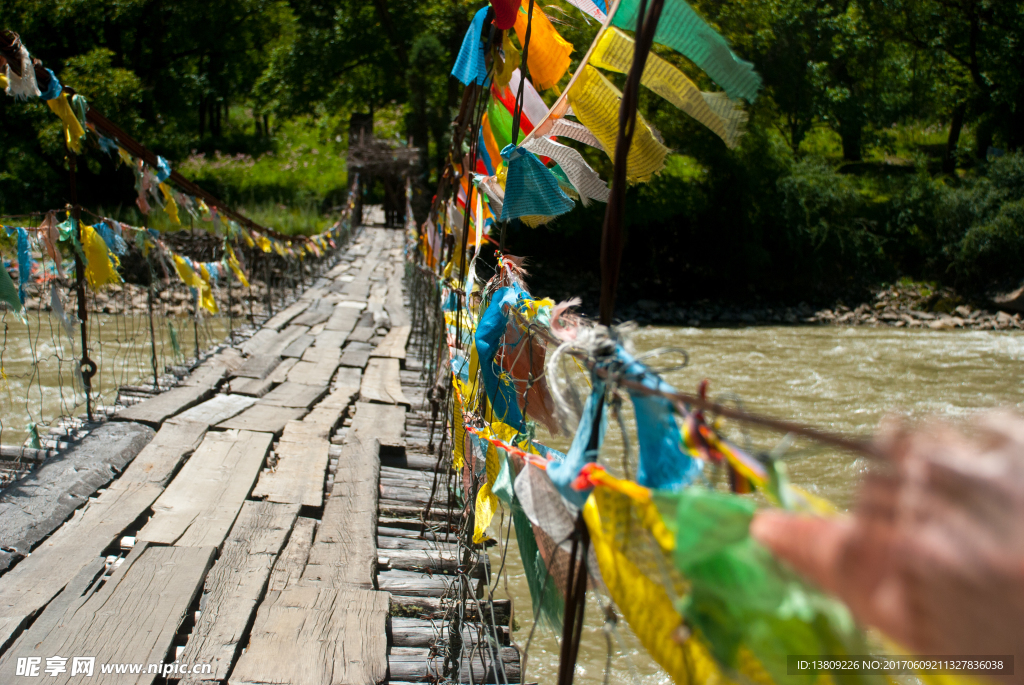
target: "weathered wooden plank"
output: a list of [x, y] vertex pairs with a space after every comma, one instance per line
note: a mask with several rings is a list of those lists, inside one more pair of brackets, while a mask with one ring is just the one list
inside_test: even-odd
[[35, 545], [56, 529], [80, 506], [101, 487], [110, 482], [153, 438], [154, 430], [138, 423], [110, 422], [94, 430], [77, 445], [51, 459], [21, 479], [9, 485], [0, 495], [0, 546], [23, 555], [28, 554]]
[[183, 385], [172, 389], [118, 412], [113, 418], [119, 421], [134, 421], [157, 427], [166, 419], [210, 398], [214, 391], [212, 387], [204, 385], [188, 386]]
[[286, 440], [283, 436], [275, 450], [278, 464], [272, 469], [264, 470], [261, 474], [252, 496], [273, 502], [290, 503], [319, 508], [323, 504], [324, 484], [329, 458], [330, 443], [325, 436], [317, 438], [307, 438], [296, 440]]
[[265, 685], [271, 683], [289, 683], [293, 685], [326, 685], [375, 684], [383, 682], [387, 675], [387, 627], [389, 605], [387, 593], [363, 590], [305, 587], [286, 588], [270, 603], [264, 602], [257, 615], [247, 650], [239, 659], [228, 681], [232, 685]]
[[406, 356], [406, 350], [411, 331], [411, 325], [393, 326], [384, 338], [371, 353], [371, 357], [393, 358], [398, 359], [402, 368], [404, 368]]
[[[19, 657], [94, 656], [97, 663], [153, 663], [162, 661], [172, 646], [172, 641], [201, 586], [216, 549], [212, 547], [171, 547], [145, 546], [140, 553], [131, 555], [117, 572], [96, 592], [80, 603], [72, 603], [58, 623], [41, 639], [21, 642], [16, 653], [10, 649], [0, 661], [0, 681], [16, 682], [15, 670]], [[143, 673], [138, 675], [101, 674], [98, 665], [90, 682], [107, 685], [130, 683], [149, 684], [157, 681], [157, 674]], [[46, 678], [48, 683], [64, 684], [81, 680], [81, 675], [71, 676], [70, 660], [66, 672]]]
[[405, 408], [399, 405], [387, 405], [375, 404], [365, 401], [358, 401], [355, 407], [355, 412], [350, 429], [350, 435], [362, 439], [375, 438], [380, 442], [382, 449], [382, 455], [404, 454], [405, 448], [404, 428], [406, 413]]
[[274, 371], [266, 379], [276, 384], [278, 384], [286, 382], [288, 374], [297, 362], [299, 361], [298, 358], [284, 358]]
[[193, 386], [213, 387], [217, 386], [224, 376], [229, 375], [240, 366], [243, 360], [240, 354], [232, 348], [226, 348], [203, 362], [182, 381], [182, 385]]
[[[172, 425], [167, 424], [135, 459], [121, 477], [113, 482], [98, 498], [89, 501], [52, 535], [32, 550], [31, 554], [0, 578], [0, 621], [17, 617], [24, 619], [36, 612], [48, 602], [83, 568], [98, 556], [146, 511], [163, 491], [163, 487], [186, 455], [197, 447], [205, 432], [205, 426], [197, 424]], [[0, 645], [9, 636], [0, 634]]]
[[272, 439], [271, 433], [230, 430], [222, 433], [208, 433], [200, 446], [153, 506], [154, 515], [138, 535], [138, 540], [182, 546], [219, 546], [233, 523], [244, 501], [252, 489], [264, 461]]
[[[274, 380], [268, 376], [267, 378], [261, 379], [238, 377], [234, 378], [229, 382], [228, 389], [231, 394], [235, 394], [246, 395], [258, 398], [263, 396], [273, 388], [275, 384]], [[297, 360], [291, 359], [286, 359], [282, 364], [290, 361], [294, 363]]]
[[387, 568], [398, 570], [420, 571], [433, 573], [454, 573], [460, 562], [457, 551], [443, 550], [412, 550], [382, 549], [378, 551], [378, 564], [383, 567], [385, 559]]
[[213, 425], [232, 417], [256, 403], [256, 398], [238, 394], [218, 394], [209, 400], [168, 419], [168, 423], [198, 423], [208, 425]]
[[317, 525], [317, 520], [300, 516], [296, 521], [289, 536], [287, 545], [275, 563], [267, 587], [267, 601], [271, 603], [279, 593], [289, 587], [298, 583], [306, 566]]
[[286, 407], [258, 403], [236, 416], [216, 425], [221, 429], [234, 429], [263, 432], [267, 434], [279, 434], [288, 421], [299, 419], [305, 414], [305, 409]]
[[321, 348], [332, 348], [339, 351], [346, 341], [348, 336], [348, 332], [329, 330], [325, 330], [316, 336], [315, 341], [315, 346]]
[[263, 327], [257, 331], [246, 341], [241, 346], [241, 351], [246, 355], [250, 356], [265, 353], [278, 337], [276, 329]]
[[282, 356], [284, 351], [293, 343], [309, 333], [309, 327], [307, 326], [292, 324], [278, 332], [272, 343], [268, 345], [263, 354]]
[[281, 357], [276, 354], [258, 354], [248, 358], [242, 366], [235, 371], [235, 376], [259, 379], [264, 379], [281, 363]]
[[362, 368], [366, 367], [373, 347], [365, 342], [349, 342], [345, 347], [341, 357], [340, 364], [343, 366]]
[[381, 570], [378, 574], [378, 586], [381, 591], [387, 591], [394, 596], [423, 597], [441, 597], [445, 595], [458, 577], [439, 574], [431, 576], [418, 572], [402, 570]]
[[330, 317], [334, 310], [334, 301], [325, 298], [321, 298], [316, 301], [302, 314], [295, 319], [293, 323], [311, 326], [326, 322]]
[[[406, 444], [406, 452], [403, 456], [382, 455], [381, 461], [383, 465], [406, 469], [414, 469], [424, 471], [435, 471], [438, 467], [438, 463], [437, 456], [420, 453], [415, 453], [408, 451], [408, 441]], [[440, 441], [440, 427], [435, 438], [436, 443]]]
[[331, 316], [326, 323], [325, 329], [329, 331], [341, 332], [347, 334], [351, 332], [360, 318], [362, 309], [365, 307], [365, 303], [346, 301], [338, 304]]
[[386, 479], [396, 480], [410, 483], [423, 485], [429, 488], [434, 480], [433, 474], [424, 472], [423, 470], [416, 470], [405, 468], [400, 468], [388, 465], [382, 465], [381, 470], [381, 476], [382, 482]]
[[[502, 662], [500, 666], [493, 664], [490, 650], [479, 650], [472, 656], [463, 659], [459, 682], [472, 683], [520, 683], [521, 672], [519, 650], [511, 646], [498, 648], [496, 657]], [[442, 672], [444, 658], [430, 657], [430, 649], [418, 649], [392, 654], [389, 660], [389, 671], [391, 682], [438, 682], [444, 679]]]
[[399, 376], [400, 365], [398, 359], [388, 359], [370, 358], [363, 375], [360, 393], [362, 401], [404, 405], [408, 407], [410, 403], [403, 393]]
[[304, 351], [314, 342], [315, 338], [311, 335], [303, 334], [283, 349], [281, 353], [283, 357], [301, 357]]
[[405, 536], [395, 537], [381, 534], [378, 529], [377, 547], [382, 555], [388, 555], [393, 550], [424, 550], [428, 551], [436, 550], [457, 555], [458, 549], [457, 541], [445, 542], [433, 540], [421, 539]]
[[288, 380], [309, 385], [328, 385], [338, 367], [340, 360], [340, 349], [327, 347], [319, 348], [315, 346], [308, 349], [304, 355], [309, 361], [299, 361], [288, 374]]
[[356, 326], [352, 332], [348, 336], [348, 340], [361, 343], [368, 343], [373, 338], [375, 330], [373, 326], [360, 324]]
[[[411, 596], [404, 594], [396, 594], [392, 590], [392, 605], [394, 614], [408, 615], [417, 611], [422, 618], [442, 619], [451, 607], [451, 597], [442, 598], [443, 591], [433, 596]], [[479, 604], [483, 609], [486, 621], [490, 622], [493, 610], [494, 621], [501, 625], [508, 625], [511, 617], [511, 602], [507, 600], [495, 600], [491, 602], [480, 599]], [[479, 621], [477, 602], [467, 603], [465, 610], [465, 619], [472, 621]], [[411, 572], [388, 571], [381, 574], [383, 579], [385, 573], [409, 573]], [[428, 578], [422, 574], [410, 573], [420, 578]], [[382, 590], [385, 584], [391, 585], [390, 580], [386, 583], [381, 580]], [[441, 576], [437, 578], [453, 579], [454, 578]], [[480, 590], [475, 590], [478, 596]]]
[[327, 384], [319, 385], [308, 385], [292, 382], [285, 382], [277, 387], [262, 398], [261, 403], [283, 407], [306, 408], [311, 406], [326, 395], [328, 388]]
[[180, 658], [183, 663], [212, 665], [212, 672], [191, 677], [195, 681], [209, 681], [226, 679], [241, 647], [239, 643], [255, 611], [277, 556], [283, 547], [298, 513], [298, 505], [246, 501], [243, 506], [212, 569], [206, 579], [200, 605], [201, 613]]
[[375, 544], [377, 520], [377, 484], [379, 461], [379, 443], [373, 439], [363, 441], [351, 441], [344, 446], [335, 476], [335, 483], [324, 511], [303, 577], [303, 584], [320, 584], [330, 587], [354, 587], [373, 588], [376, 574], [377, 553]]
[[[440, 626], [435, 622], [424, 619], [397, 617], [392, 617], [391, 622], [392, 643], [394, 647], [405, 648], [411, 647], [424, 648], [433, 646], [441, 639], [439, 633]], [[486, 628], [490, 638], [496, 638], [499, 645], [509, 645], [509, 632], [508, 627], [499, 625], [495, 628]], [[471, 628], [467, 626], [463, 631], [463, 640], [466, 645], [476, 644], [480, 641], [476, 625]]]
[[264, 329], [271, 329], [277, 331], [281, 329], [293, 319], [303, 312], [310, 306], [311, 302], [305, 299], [300, 299], [275, 315], [264, 324]]

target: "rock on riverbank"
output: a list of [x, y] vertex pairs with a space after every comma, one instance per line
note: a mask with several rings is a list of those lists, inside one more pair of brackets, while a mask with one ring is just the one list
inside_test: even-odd
[[713, 303], [706, 300], [693, 304], [675, 304], [642, 300], [624, 307], [618, 315], [624, 320], [634, 320], [642, 324], [660, 324], [698, 326], [723, 325], [822, 324], [880, 326], [950, 330], [960, 328], [983, 330], [1009, 330], [1024, 329], [1024, 318], [1021, 314], [987, 308], [965, 301], [949, 288], [934, 289], [924, 284], [897, 284], [878, 290], [871, 301], [851, 307], [840, 301], [824, 307], [813, 307], [805, 302], [792, 306], [739, 306]]

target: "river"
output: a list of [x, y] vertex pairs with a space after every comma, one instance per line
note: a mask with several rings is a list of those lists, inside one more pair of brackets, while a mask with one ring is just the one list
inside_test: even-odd
[[[869, 437], [884, 417], [897, 414], [916, 421], [931, 416], [962, 419], [983, 408], [1008, 407], [1024, 410], [1024, 334], [984, 331], [932, 331], [883, 328], [817, 326], [811, 327], [686, 328], [650, 327], [639, 330], [634, 341], [638, 352], [664, 347], [683, 347], [690, 355], [690, 365], [665, 375], [678, 389], [693, 392], [702, 378], [710, 379], [709, 393], [721, 400], [740, 401], [746, 409], [853, 435]], [[858, 479], [867, 467], [863, 460], [819, 446], [797, 442], [790, 451], [789, 468], [793, 481], [845, 508], [851, 505]], [[613, 635], [610, 683], [670, 684], [671, 678], [658, 668], [621, 619]], [[575, 683], [595, 685], [605, 682], [608, 647], [601, 605], [590, 592]], [[518, 645], [525, 647], [533, 620], [528, 588], [514, 540], [506, 557], [506, 578], [500, 580], [495, 597], [513, 596], [520, 630], [513, 634]], [[548, 628], [538, 627], [529, 648], [526, 681], [552, 684], [557, 679], [559, 639]], [[726, 433], [742, 445], [747, 439], [760, 448], [772, 448], [781, 437], [755, 431], [746, 436], [732, 424]], [[602, 457], [611, 464], [620, 463], [622, 446], [613, 421]], [[551, 446], [566, 447], [565, 438], [550, 439]], [[496, 571], [501, 561], [492, 549], [492, 566]], [[664, 357], [666, 368], [680, 358]]]
[[[80, 328], [76, 324], [68, 332], [54, 316], [41, 311], [28, 311], [24, 321], [9, 311], [0, 314], [0, 445], [21, 445], [29, 435], [28, 423], [38, 423], [41, 436], [63, 416], [76, 416], [85, 413], [85, 401], [80, 378], [76, 378], [76, 362], [81, 350]], [[113, 405], [120, 385], [152, 384], [152, 349], [148, 316], [129, 314], [94, 314], [89, 315], [90, 357], [96, 362], [98, 371], [92, 382], [97, 404]], [[229, 331], [227, 317], [204, 317], [194, 327], [192, 318], [155, 315], [153, 325], [156, 341], [157, 367], [162, 375], [167, 365], [183, 363], [195, 354], [197, 333], [199, 349], [203, 350], [223, 340]], [[172, 342], [172, 330], [177, 343], [177, 351]], [[242, 323], [235, 318], [235, 328]]]

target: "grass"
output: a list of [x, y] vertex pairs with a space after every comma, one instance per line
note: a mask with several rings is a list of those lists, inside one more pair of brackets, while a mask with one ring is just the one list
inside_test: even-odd
[[299, 117], [279, 124], [270, 141], [270, 150], [255, 156], [243, 153], [232, 154], [216, 151], [209, 153], [195, 151], [177, 167], [182, 174], [220, 196], [225, 202], [256, 207], [277, 203], [304, 205], [326, 202], [340, 204], [337, 200], [347, 192], [347, 174], [345, 156], [344, 136], [338, 132], [337, 122], [326, 122], [309, 117]]

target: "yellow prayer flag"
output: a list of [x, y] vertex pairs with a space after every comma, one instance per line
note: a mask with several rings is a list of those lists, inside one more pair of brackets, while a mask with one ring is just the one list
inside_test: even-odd
[[110, 252], [105, 242], [92, 226], [81, 224], [81, 242], [86, 261], [85, 268], [85, 277], [90, 288], [97, 292], [104, 285], [123, 282], [117, 271], [119, 264], [117, 256]]
[[76, 154], [81, 154], [82, 150], [81, 139], [85, 136], [85, 132], [70, 105], [66, 94], [62, 93], [58, 98], [46, 101], [49, 108], [62, 120], [63, 124], [66, 144], [69, 149]]
[[[748, 117], [739, 100], [731, 100], [723, 93], [706, 93], [701, 91], [686, 74], [654, 53], [649, 53], [641, 79], [641, 83], [704, 125], [723, 139], [730, 148], [736, 146]], [[601, 35], [588, 63], [599, 68], [627, 74], [631, 66], [636, 42], [617, 28], [611, 27]]]
[[231, 246], [227, 244], [226, 248], [228, 265], [232, 270], [243, 286], [247, 288], [250, 287], [249, 281], [241, 268], [241, 266]]
[[178, 214], [178, 208], [170, 189], [166, 183], [159, 183], [158, 186], [165, 199], [164, 211], [166, 212], [173, 224], [180, 225], [180, 220]]
[[[616, 143], [618, 138], [619, 116], [622, 94], [609, 80], [593, 67], [586, 65], [567, 95], [575, 116], [590, 130], [602, 145], [610, 158], [614, 160]], [[655, 136], [651, 128], [641, 115], [637, 112], [636, 127], [627, 160], [627, 179], [631, 182], [645, 182], [655, 173], [661, 170], [669, 150]]]

